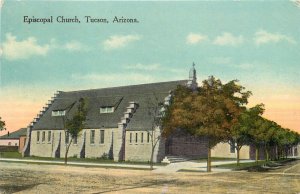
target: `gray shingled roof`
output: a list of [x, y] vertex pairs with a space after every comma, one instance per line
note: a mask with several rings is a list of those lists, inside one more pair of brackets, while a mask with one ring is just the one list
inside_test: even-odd
[[0, 139], [19, 139], [20, 136], [26, 136], [27, 132], [27, 128], [22, 128], [18, 130], [13, 132], [9, 133], [9, 135], [7, 134], [0, 137]]
[[[52, 110], [62, 110], [67, 109], [68, 111], [67, 115], [70, 116], [76, 111], [76, 106], [80, 98], [87, 98], [88, 110], [86, 124], [85, 128], [95, 129], [102, 128], [116, 128], [124, 115], [124, 113], [129, 105], [129, 102], [135, 102], [139, 104], [137, 111], [133, 115], [127, 127], [128, 129], [133, 130], [149, 129], [151, 126], [151, 115], [148, 114], [149, 101], [155, 101], [156, 97], [162, 103], [164, 99], [168, 95], [170, 91], [175, 89], [179, 85], [185, 85], [188, 80], [179, 80], [181, 81], [176, 81], [155, 83], [108, 88], [76, 91], [66, 92], [62, 92], [57, 96], [52, 104], [49, 108], [34, 126], [32, 130], [52, 129], [50, 130], [63, 129], [63, 121], [62, 117], [55, 117], [51, 116]], [[116, 110], [112, 113], [100, 114], [100, 107], [104, 106], [114, 106]]]

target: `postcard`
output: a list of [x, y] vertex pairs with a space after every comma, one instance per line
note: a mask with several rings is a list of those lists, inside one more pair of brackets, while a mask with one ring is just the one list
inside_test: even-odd
[[248, 1], [244, 0], [196, 1], [99, 1], [1, 0], [0, 127], [0, 193], [243, 193], [300, 193], [299, 175], [300, 137], [300, 1]]

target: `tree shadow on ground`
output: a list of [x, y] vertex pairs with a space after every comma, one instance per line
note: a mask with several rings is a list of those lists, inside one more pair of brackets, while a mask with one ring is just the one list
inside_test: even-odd
[[7, 194], [13, 193], [26, 190], [29, 189], [30, 189], [40, 184], [41, 183], [37, 183], [35, 184], [19, 185], [14, 185], [16, 184], [12, 185], [10, 184], [0, 185], [0, 193]]

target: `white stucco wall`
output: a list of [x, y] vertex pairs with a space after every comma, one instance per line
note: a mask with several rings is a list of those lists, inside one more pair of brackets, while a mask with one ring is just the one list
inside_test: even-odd
[[[151, 155], [152, 146], [151, 135], [149, 137], [149, 143], [147, 140], [147, 131], [126, 131], [125, 150], [125, 161], [142, 161], [146, 162], [150, 161]], [[157, 144], [155, 148], [154, 155], [154, 162], [160, 162], [164, 156], [165, 150], [164, 143], [163, 139], [157, 143]], [[157, 138], [160, 134], [159, 129], [156, 129], [154, 134], [154, 138], [155, 142]], [[132, 134], [132, 140], [130, 143], [130, 134]], [[141, 141], [141, 137], [143, 133], [143, 142]], [[136, 133], [138, 138], [136, 143]]]
[[[115, 129], [109, 128], [111, 129], [86, 129], [82, 130], [77, 139], [77, 143], [76, 145], [73, 139], [69, 149], [68, 157], [80, 157], [80, 153], [83, 147], [84, 138], [86, 138], [85, 143], [85, 158], [99, 158], [103, 156], [103, 154], [108, 154], [111, 148], [112, 140], [112, 134]], [[60, 158], [64, 158], [67, 145], [65, 141], [65, 132], [62, 130], [51, 130], [51, 139], [52, 140], [48, 141], [48, 131], [50, 130], [40, 130], [40, 142], [37, 141], [37, 131], [32, 131], [31, 139], [30, 154], [31, 156], [48, 157], [55, 157], [55, 152], [58, 146], [60, 140]], [[91, 130], [95, 130], [95, 140], [94, 144], [91, 143], [90, 138]], [[100, 130], [104, 130], [104, 144], [100, 143]], [[45, 141], [42, 141], [42, 135], [43, 131], [45, 131]], [[70, 136], [69, 140], [72, 138]]]
[[[59, 134], [63, 132], [62, 130], [44, 130], [39, 130], [40, 134], [40, 138], [38, 142], [37, 139], [37, 131], [33, 130], [31, 133], [30, 152], [30, 156], [49, 157], [53, 157], [53, 153], [59, 138]], [[48, 131], [51, 131], [51, 136], [50, 141], [48, 141]], [[42, 135], [43, 131], [45, 132], [45, 141], [42, 141]]]
[[[80, 156], [80, 152], [82, 147], [83, 139], [83, 134], [85, 130], [82, 130], [79, 134], [77, 138], [77, 142], [76, 145], [73, 139], [69, 148], [68, 155], [68, 157], [75, 157], [79, 158]], [[64, 131], [61, 131], [61, 138], [60, 153], [60, 157], [64, 159], [66, 148], [68, 145], [67, 143], [66, 145], [65, 138], [66, 136]], [[69, 142], [71, 141], [71, 137], [69, 137]], [[58, 140], [57, 138], [56, 141]]]
[[0, 142], [0, 146], [19, 146], [19, 140], [17, 139], [1, 139]]
[[[236, 149], [234, 153], [231, 153], [230, 150], [230, 144], [226, 143], [219, 143], [212, 149], [211, 154], [212, 157], [217, 157], [232, 158], [236, 158], [237, 156]], [[240, 159], [250, 159], [250, 147], [248, 146], [243, 146], [240, 151]]]
[[[104, 128], [106, 129], [94, 129], [95, 131], [95, 139], [94, 143], [91, 143], [90, 138], [92, 129], [86, 129], [86, 141], [85, 154], [86, 158], [99, 158], [103, 156], [103, 154], [109, 154], [110, 149], [112, 149], [112, 138], [113, 132], [117, 129], [109, 128], [110, 129]], [[102, 145], [100, 142], [100, 130], [104, 130], [104, 142]]]

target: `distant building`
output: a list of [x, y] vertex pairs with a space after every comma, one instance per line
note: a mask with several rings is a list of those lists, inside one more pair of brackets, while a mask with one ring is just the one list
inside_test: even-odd
[[[237, 152], [234, 146], [229, 144], [230, 143], [219, 143], [212, 149], [211, 154], [212, 157], [229, 158], [237, 158]], [[240, 151], [240, 156], [239, 154], [240, 159], [252, 159], [254, 158], [250, 158], [250, 146], [245, 145], [245, 146], [242, 147]]]
[[[64, 120], [74, 114], [77, 109], [80, 97], [87, 99], [88, 111], [85, 127], [78, 138], [74, 139], [70, 147], [68, 156], [72, 157], [89, 158], [97, 158], [106, 157], [114, 159], [116, 161], [149, 161], [152, 147], [152, 135], [151, 131], [154, 118], [159, 116], [164, 113], [164, 109], [162, 105], [170, 105], [172, 97], [172, 91], [179, 85], [185, 86], [193, 89], [197, 89], [197, 84], [196, 71], [193, 65], [189, 73], [189, 80], [184, 80], [136, 85], [98, 89], [64, 92], [57, 92], [54, 96], [37, 116], [28, 128], [27, 141], [24, 151], [24, 156], [59, 157], [64, 157], [66, 146], [70, 139], [69, 135], [64, 132]], [[159, 162], [167, 155], [185, 156], [194, 157], [206, 157], [207, 149], [207, 141], [203, 138], [193, 137], [180, 132], [167, 139], [161, 138], [157, 144], [154, 151], [154, 161]], [[226, 156], [226, 152], [230, 153], [230, 148], [222, 148], [222, 152], [215, 151], [217, 157], [219, 152], [222, 158]], [[155, 139], [161, 135], [161, 128], [155, 127], [153, 135]]]
[[25, 144], [26, 138], [26, 136], [27, 128], [22, 128], [18, 130], [10, 133], [8, 132], [7, 134], [0, 137], [0, 146], [17, 146], [20, 153], [23, 149]]
[[289, 157], [296, 157], [294, 158], [299, 157], [300, 157], [300, 143], [291, 147], [288, 154], [289, 154]]

